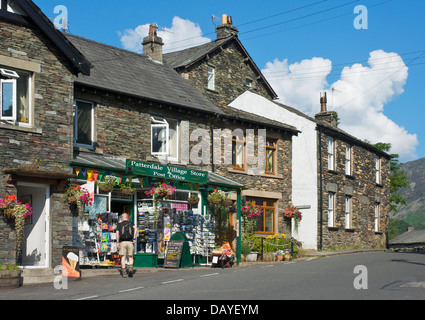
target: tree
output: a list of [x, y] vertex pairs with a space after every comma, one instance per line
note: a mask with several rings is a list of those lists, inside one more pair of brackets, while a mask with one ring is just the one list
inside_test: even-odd
[[[401, 188], [405, 188], [409, 187], [409, 182], [407, 179], [406, 172], [401, 168], [402, 164], [398, 159], [400, 155], [396, 154], [390, 154], [391, 158], [390, 163], [390, 211], [396, 211], [397, 205], [406, 205], [407, 199], [401, 195], [396, 192]], [[391, 143], [386, 143], [379, 142], [372, 145], [380, 150], [388, 153], [391, 149]]]

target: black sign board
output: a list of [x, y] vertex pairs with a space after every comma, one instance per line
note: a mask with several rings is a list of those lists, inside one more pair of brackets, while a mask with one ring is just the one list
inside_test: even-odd
[[183, 244], [183, 241], [169, 241], [167, 247], [167, 252], [166, 257], [164, 263], [164, 267], [173, 268], [179, 268], [180, 266], [180, 262]]

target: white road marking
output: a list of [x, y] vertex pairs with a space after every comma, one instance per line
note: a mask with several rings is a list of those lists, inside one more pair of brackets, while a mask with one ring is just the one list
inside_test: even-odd
[[134, 291], [139, 290], [145, 288], [143, 287], [136, 287], [138, 288], [133, 288], [119, 291], [120, 293]]
[[169, 281], [161, 282], [163, 284], [167, 284], [171, 283], [184, 281], [184, 279], [176, 279], [178, 280], [173, 280]]
[[219, 273], [213, 273], [211, 274], [202, 275], [199, 277], [207, 277], [217, 275], [219, 275]]
[[94, 295], [96, 296], [92, 296], [76, 299], [77, 300], [85, 300], [89, 299], [98, 298], [98, 296]]

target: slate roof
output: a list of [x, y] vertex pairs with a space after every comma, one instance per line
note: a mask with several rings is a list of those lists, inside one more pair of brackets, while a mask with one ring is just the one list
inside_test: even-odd
[[81, 85], [85, 85], [96, 88], [154, 101], [212, 113], [223, 114], [223, 111], [217, 107], [179, 75], [174, 69], [156, 62], [152, 61], [149, 57], [73, 35], [67, 34], [68, 40], [83, 53], [93, 66], [90, 76], [80, 76], [75, 78], [75, 82]]
[[402, 234], [391, 240], [390, 240], [389, 244], [392, 245], [400, 245], [417, 244], [421, 244], [421, 243], [425, 244], [425, 230], [411, 230]]
[[220, 107], [216, 106], [187, 81], [181, 77], [179, 73], [169, 66], [154, 61], [146, 56], [97, 42], [71, 34], [66, 34], [67, 38], [84, 54], [93, 66], [90, 76], [79, 75], [74, 81], [78, 84], [158, 102], [211, 113], [224, 117], [241, 120], [285, 130], [297, 134], [297, 128], [282, 123], [252, 114], [230, 107]]

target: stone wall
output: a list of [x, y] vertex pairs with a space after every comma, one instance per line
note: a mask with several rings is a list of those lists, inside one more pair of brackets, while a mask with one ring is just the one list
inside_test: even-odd
[[[33, 125], [29, 127], [20, 127], [0, 121], [0, 197], [17, 193], [16, 184], [19, 180], [5, 175], [3, 169], [7, 168], [26, 167], [31, 165], [37, 170], [60, 170], [64, 172], [72, 172], [67, 163], [72, 159], [73, 127], [73, 75], [70, 63], [47, 37], [39, 29], [22, 26], [0, 21], [0, 65], [12, 68], [28, 70], [26, 66], [37, 67], [38, 71], [33, 73]], [[54, 224], [59, 214], [70, 215], [69, 211], [61, 201], [61, 194], [54, 194], [51, 199], [51, 215], [53, 227], [52, 247], [53, 255], [58, 256], [64, 234], [73, 226], [66, 223], [59, 225]], [[14, 259], [15, 241], [14, 229], [10, 227], [10, 223], [0, 221], [0, 259]], [[43, 182], [39, 179], [34, 179], [38, 184]], [[58, 261], [56, 256], [53, 260]]]
[[[348, 141], [337, 135], [328, 132], [321, 135], [322, 150], [323, 190], [322, 194], [323, 204], [323, 224], [322, 228], [323, 236], [323, 249], [332, 248], [384, 248], [386, 243], [386, 233], [388, 221], [389, 203], [389, 185], [389, 158], [381, 157], [382, 180], [380, 185], [375, 183], [375, 152], [361, 144], [357, 144], [352, 140]], [[335, 140], [336, 167], [333, 171], [328, 170], [327, 135], [333, 136]], [[345, 175], [345, 150], [347, 142], [351, 144], [353, 149], [353, 172], [351, 176]], [[333, 227], [328, 226], [328, 196], [329, 192], [335, 193], [335, 218]], [[345, 196], [351, 197], [352, 207], [352, 214], [351, 227], [347, 229], [345, 223]], [[379, 231], [375, 232], [375, 203], [379, 203], [380, 208]], [[320, 189], [319, 187], [318, 238], [320, 244]], [[320, 186], [320, 169], [318, 179]], [[320, 158], [317, 166], [320, 168]]]
[[[207, 151], [212, 153], [211, 138], [211, 125], [216, 129], [229, 133], [238, 128], [244, 130], [253, 129], [255, 125], [251, 127], [244, 123], [214, 117], [210, 115], [184, 111], [170, 106], [160, 105], [156, 103], [91, 89], [86, 87], [84, 91], [77, 85], [75, 93], [76, 99], [95, 102], [95, 125], [97, 138], [94, 150], [79, 150], [109, 156], [114, 156], [150, 162], [159, 160], [150, 154], [151, 142], [150, 138], [151, 132], [151, 116], [180, 120], [180, 139], [183, 130], [188, 130], [189, 134], [193, 133], [195, 129], [202, 129], [208, 133], [208, 139], [196, 141], [180, 141], [180, 158], [178, 162], [171, 162], [170, 165], [177, 165], [182, 164], [182, 153], [185, 146], [187, 151], [192, 151], [195, 146], [199, 147], [204, 146]], [[214, 165], [214, 172], [245, 185], [250, 192], [244, 192], [248, 195], [278, 200], [276, 211], [276, 232], [289, 232], [281, 214], [284, 207], [288, 206], [291, 200], [292, 150], [292, 135], [282, 130], [279, 134], [276, 130], [267, 129], [267, 137], [277, 140], [277, 175], [254, 175], [247, 172], [237, 172], [231, 169], [231, 165], [224, 165], [224, 154], [231, 152], [231, 148], [221, 145], [222, 162]], [[195, 167], [201, 170], [213, 170], [211, 162], [211, 156], [207, 156], [207, 161], [196, 165], [189, 163], [190, 167]], [[257, 150], [256, 142], [253, 149]], [[258, 134], [257, 128], [253, 133]], [[256, 136], [253, 141], [257, 142]]]
[[[265, 88], [264, 84], [258, 79], [250, 62], [246, 61], [244, 56], [234, 41], [230, 41], [224, 45], [222, 49], [215, 50], [209, 57], [209, 59], [203, 59], [193, 65], [187, 70], [181, 70], [182, 76], [186, 79], [206, 97], [217, 105], [222, 105], [226, 106], [244, 92], [250, 90], [269, 99], [273, 98]], [[215, 67], [215, 89], [211, 90], [207, 88], [208, 78], [208, 66]], [[251, 88], [246, 86], [247, 79], [252, 82]]]

